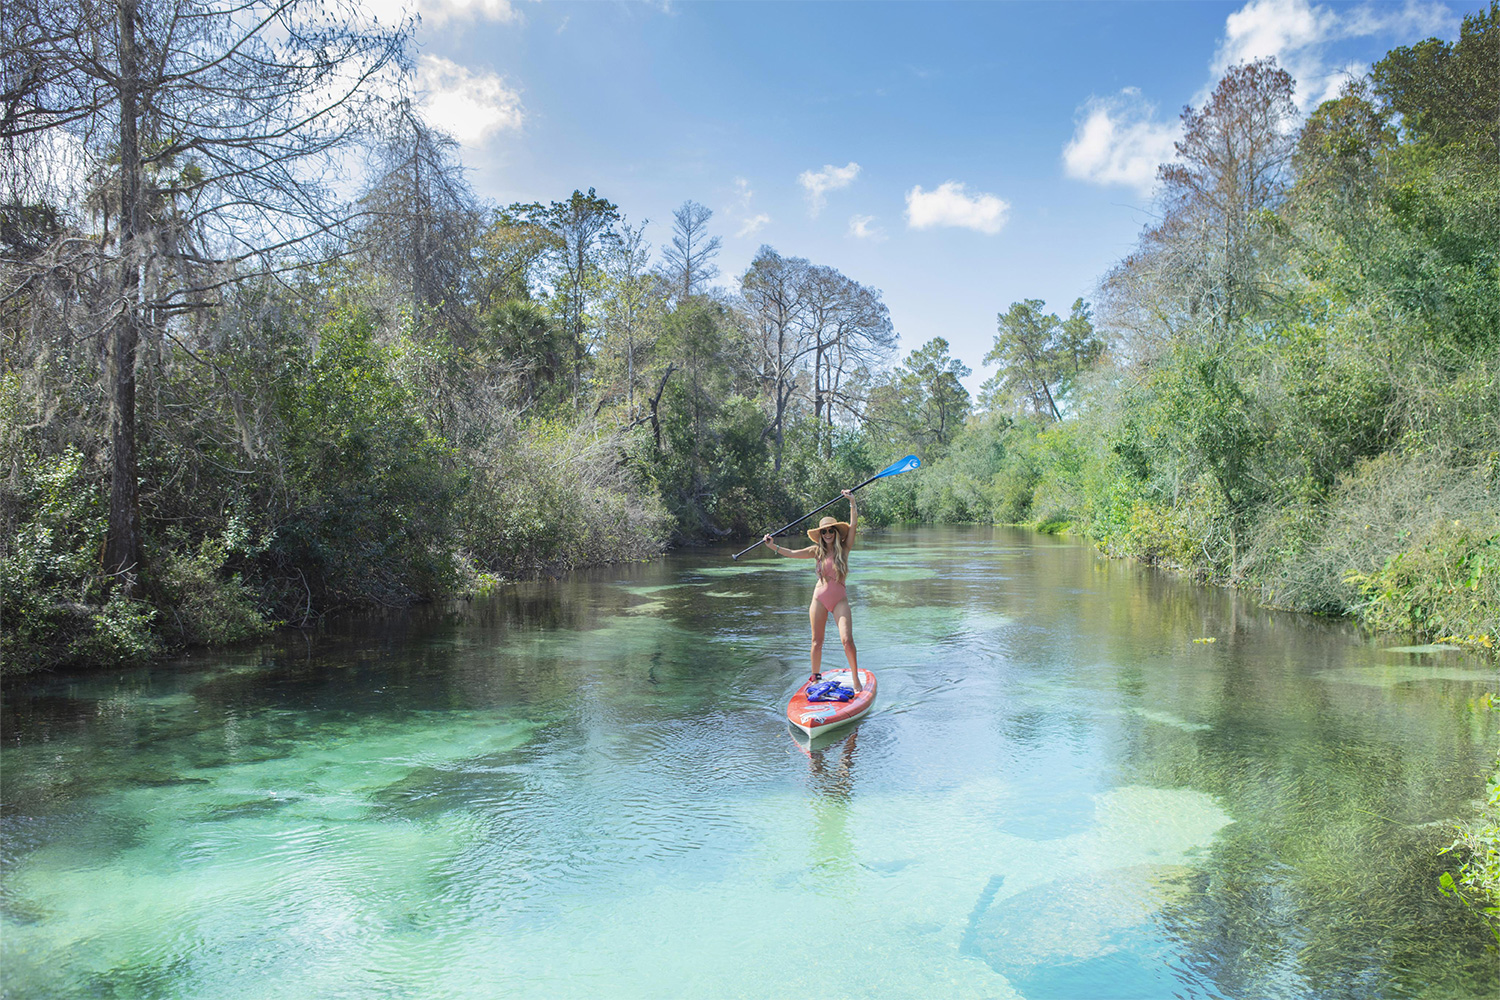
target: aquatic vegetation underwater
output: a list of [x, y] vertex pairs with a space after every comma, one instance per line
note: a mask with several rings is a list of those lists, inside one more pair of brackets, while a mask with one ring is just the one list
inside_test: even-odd
[[[868, 585], [850, 576], [863, 665], [881, 676], [876, 711], [847, 734], [808, 745], [791, 737], [780, 710], [806, 667], [808, 578], [803, 573], [747, 572], [722, 591], [712, 551], [565, 581], [508, 587], [451, 615], [359, 623], [315, 641], [137, 671], [7, 687], [0, 766], [0, 955], [4, 996], [269, 997], [786, 995], [814, 944], [860, 970], [857, 994], [875, 997], [1487, 997], [1500, 986], [1481, 919], [1437, 890], [1447, 818], [1462, 814], [1494, 737], [1469, 706], [1485, 668], [1463, 652], [1385, 653], [1339, 627], [1248, 608], [1234, 597], [1099, 559], [1087, 548], [1008, 532], [925, 530], [871, 536]], [[936, 574], [885, 572], [922, 555]]]

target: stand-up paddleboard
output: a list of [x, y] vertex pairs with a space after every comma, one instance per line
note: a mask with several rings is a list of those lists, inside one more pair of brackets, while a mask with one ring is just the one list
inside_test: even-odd
[[[837, 727], [856, 721], [867, 713], [873, 705], [876, 695], [876, 678], [870, 670], [860, 668], [860, 677], [863, 689], [847, 702], [809, 702], [807, 698], [808, 683], [804, 681], [788, 702], [787, 716], [788, 722], [811, 737]], [[823, 680], [834, 680], [852, 688], [849, 669], [822, 672]]]

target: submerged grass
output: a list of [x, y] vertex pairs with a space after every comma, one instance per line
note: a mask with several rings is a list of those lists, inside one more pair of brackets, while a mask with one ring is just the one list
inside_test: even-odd
[[[181, 675], [92, 676], [67, 689], [68, 712], [38, 701], [28, 733], [55, 717], [51, 737], [4, 745], [8, 843], [18, 845], [0, 897], [0, 939], [15, 995], [177, 994], [266, 997], [329, 994], [507, 996], [777, 995], [779, 959], [804, 948], [807, 917], [836, 911], [862, 930], [850, 958], [875, 968], [870, 997], [1149, 996], [1494, 996], [1495, 972], [1473, 913], [1436, 895], [1442, 817], [1460, 809], [1486, 728], [1454, 712], [1474, 677], [1443, 680], [1421, 661], [1470, 663], [1464, 653], [1387, 655], [1341, 635], [1271, 614], [1220, 620], [1232, 597], [1150, 577], [1151, 587], [1077, 549], [1037, 539], [1031, 556], [986, 576], [970, 545], [947, 550], [938, 578], [854, 583], [861, 651], [882, 674], [882, 708], [855, 732], [807, 753], [788, 738], [778, 710], [806, 655], [807, 575], [747, 574], [736, 598], [692, 556], [626, 574], [515, 586], [430, 634], [367, 638], [329, 658], [241, 664], [189, 682]], [[1387, 676], [1387, 659], [1403, 679], [1377, 685], [1332, 683], [1341, 672]], [[706, 937], [720, 943], [713, 963], [672, 943]], [[901, 568], [873, 546], [860, 571]], [[275, 971], [237, 994], [236, 976]]]
[[[1449, 871], [1443, 872], [1439, 880], [1440, 891], [1446, 896], [1457, 899], [1481, 915], [1500, 946], [1500, 758], [1488, 780], [1485, 799], [1480, 801], [1476, 816], [1457, 824], [1455, 841], [1442, 853], [1453, 854], [1462, 859], [1457, 876]], [[1476, 707], [1493, 711], [1496, 701], [1495, 695], [1487, 694], [1476, 700]]]

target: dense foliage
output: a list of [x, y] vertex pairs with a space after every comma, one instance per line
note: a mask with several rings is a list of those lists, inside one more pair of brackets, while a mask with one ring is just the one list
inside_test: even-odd
[[[5, 93], [7, 180], [0, 271], [0, 655], [7, 670], [140, 659], [180, 645], [229, 642], [352, 607], [406, 604], [512, 577], [650, 556], [668, 545], [751, 536], [813, 506], [908, 451], [924, 457], [924, 472], [886, 481], [862, 503], [869, 520], [1024, 522], [1085, 534], [1105, 549], [1257, 590], [1269, 603], [1484, 644], [1500, 629], [1500, 200], [1494, 7], [1466, 19], [1460, 39], [1399, 49], [1300, 122], [1289, 77], [1267, 60], [1232, 69], [1202, 108], [1186, 110], [1178, 159], [1160, 171], [1160, 221], [1064, 320], [1033, 298], [1002, 312], [977, 408], [961, 381], [971, 373], [939, 338], [895, 358], [896, 332], [878, 292], [831, 268], [763, 247], [745, 272], [720, 285], [709, 210], [685, 202], [660, 254], [616, 205], [590, 187], [545, 204], [484, 205], [465, 187], [451, 141], [429, 130], [408, 104], [362, 104], [362, 128], [323, 134], [299, 156], [360, 139], [377, 167], [356, 204], [340, 207], [301, 181], [291, 160], [221, 161], [171, 137], [194, 114], [230, 149], [258, 139], [211, 101], [132, 105], [123, 20], [63, 22], [64, 6], [20, 2], [5, 59], [37, 70]], [[318, 58], [384, 65], [401, 37], [328, 47], [338, 30], [276, 17], [259, 63], [295, 105], [295, 59], [275, 72], [276, 38], [323, 44]], [[85, 96], [51, 94], [68, 46], [89, 44], [120, 71]], [[322, 205], [296, 240], [232, 207], [252, 195], [266, 204]], [[170, 14], [188, 0], [122, 3], [143, 43], [169, 47]], [[188, 49], [153, 85], [181, 88], [199, 72]], [[82, 167], [60, 170], [48, 131], [71, 138]]]
[[1178, 161], [1160, 173], [1162, 219], [1101, 283], [1099, 326], [1110, 350], [1083, 372], [1067, 359], [1087, 356], [1035, 299], [1014, 304], [1001, 317], [992, 360], [1004, 366], [986, 387], [988, 413], [971, 420], [925, 483], [921, 515], [1069, 526], [1111, 551], [1175, 567], [1204, 580], [1252, 588], [1274, 607], [1357, 616], [1371, 626], [1490, 646], [1500, 632], [1500, 96], [1496, 6], [1467, 18], [1456, 44], [1433, 40], [1393, 51], [1293, 130], [1292, 80], [1267, 60], [1230, 70], [1203, 108], [1186, 110]]

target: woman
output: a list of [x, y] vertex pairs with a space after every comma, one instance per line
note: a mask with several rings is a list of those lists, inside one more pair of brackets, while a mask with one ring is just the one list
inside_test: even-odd
[[823, 517], [818, 527], [807, 531], [813, 545], [795, 550], [779, 547], [770, 535], [764, 535], [763, 542], [776, 554], [794, 558], [811, 558], [816, 560], [818, 580], [809, 609], [812, 633], [811, 648], [811, 681], [821, 680], [820, 668], [825, 628], [828, 617], [831, 613], [836, 621], [850, 670], [852, 687], [857, 692], [862, 690], [857, 664], [856, 648], [853, 640], [851, 614], [844, 583], [847, 575], [847, 554], [854, 544], [857, 522], [857, 508], [852, 491], [845, 489], [842, 494], [850, 503], [849, 522], [841, 522], [830, 516]]

